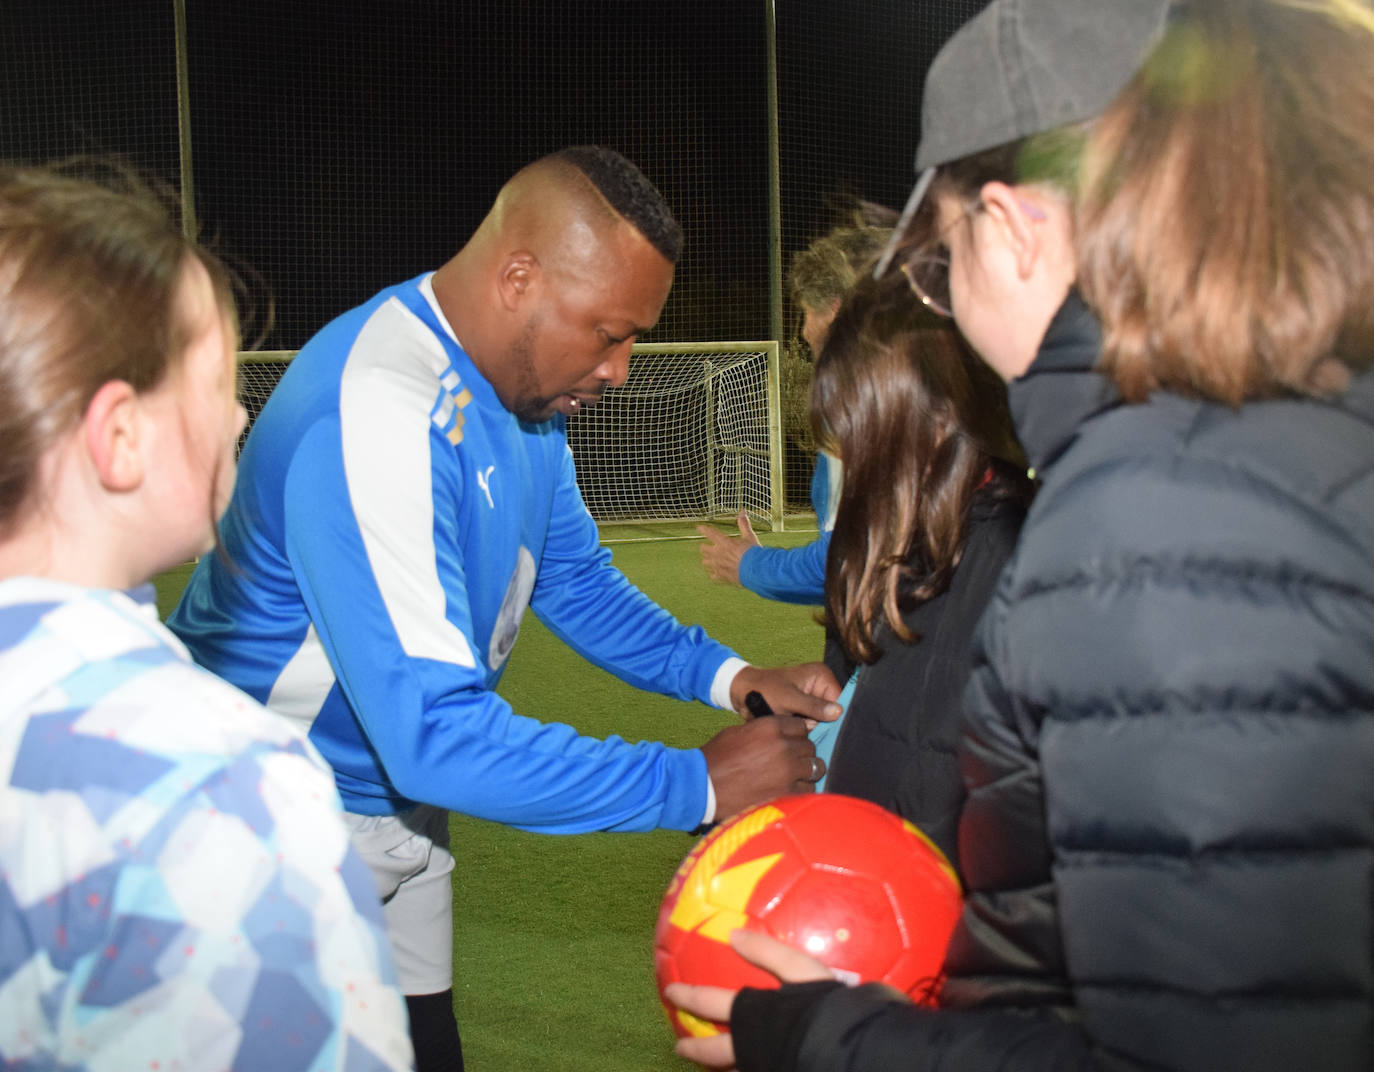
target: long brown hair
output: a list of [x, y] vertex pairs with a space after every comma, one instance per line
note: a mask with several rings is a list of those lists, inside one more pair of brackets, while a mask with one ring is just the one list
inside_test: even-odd
[[966, 346], [952, 322], [935, 317], [916, 302], [900, 276], [861, 282], [841, 306], [817, 363], [810, 414], [817, 441], [838, 456], [843, 466], [843, 486], [828, 554], [824, 619], [852, 659], [872, 663], [881, 653], [875, 630], [883, 620], [904, 643], [919, 640], [902, 622], [903, 613], [945, 590], [962, 554], [970, 505], [976, 492], [991, 479], [999, 493], [1024, 493], [1027, 483], [1016, 467], [1019, 456], [1006, 406], [1004, 385]]
[[1319, 393], [1345, 385], [1348, 361], [1369, 361], [1374, 343], [1374, 16], [1367, 4], [1343, 0], [1297, 4], [1256, 0], [1214, 0], [1187, 5], [1141, 72], [1097, 123], [1085, 149], [1078, 206], [1080, 287], [1104, 325], [1103, 367], [1133, 401], [1158, 388], [1232, 403], [1282, 393]]
[[78, 424], [95, 393], [109, 380], [123, 380], [141, 393], [157, 387], [181, 358], [190, 342], [189, 326], [181, 322], [176, 297], [188, 257], [203, 263], [231, 330], [234, 305], [228, 276], [218, 260], [180, 232], [165, 200], [130, 170], [107, 162], [71, 161], [48, 168], [0, 168], [0, 444], [0, 537], [12, 532], [37, 499], [39, 462], [63, 434]]

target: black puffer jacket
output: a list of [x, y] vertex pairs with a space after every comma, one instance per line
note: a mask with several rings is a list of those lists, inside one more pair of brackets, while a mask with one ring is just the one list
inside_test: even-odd
[[[946, 590], [902, 615], [904, 622], [920, 640], [910, 644], [902, 642], [884, 623], [875, 632], [882, 654], [875, 662], [863, 667], [838, 735], [827, 781], [827, 790], [872, 800], [917, 824], [957, 866], [957, 823], [965, 792], [956, 759], [963, 715], [963, 696], [972, 668], [972, 635], [1014, 548], [1029, 494], [1023, 475], [999, 472], [970, 502], [962, 555]], [[844, 658], [833, 636], [827, 640], [827, 665]]]
[[1339, 400], [1254, 402], [1236, 410], [1162, 394], [1141, 405], [1119, 406], [1091, 368], [1099, 346], [1090, 313], [1073, 297], [1055, 319], [1035, 365], [1010, 391], [1019, 435], [1044, 481], [982, 626], [962, 762], [970, 793], [961, 819], [960, 850], [970, 893], [950, 952], [943, 1010], [931, 1011], [893, 1003], [867, 986], [851, 990], [828, 984], [741, 995], [733, 1023], [742, 1072], [769, 1069], [1067, 1070], [1086, 1069], [1277, 1072], [1367, 1072], [1374, 1064], [1374, 372], [1363, 372]]

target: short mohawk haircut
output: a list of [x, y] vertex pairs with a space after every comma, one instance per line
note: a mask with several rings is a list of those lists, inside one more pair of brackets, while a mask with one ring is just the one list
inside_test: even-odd
[[631, 223], [671, 263], [676, 264], [681, 253], [683, 241], [682, 229], [662, 195], [633, 162], [614, 150], [589, 145], [569, 147], [552, 154], [552, 158], [566, 162], [585, 174], [615, 211]]

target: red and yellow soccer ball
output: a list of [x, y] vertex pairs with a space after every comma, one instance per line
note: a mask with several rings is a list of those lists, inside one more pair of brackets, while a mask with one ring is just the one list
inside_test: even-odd
[[663, 987], [675, 981], [727, 987], [777, 987], [776, 978], [744, 960], [728, 945], [729, 933], [738, 928], [762, 932], [805, 950], [830, 967], [843, 982], [884, 982], [920, 1001], [929, 1000], [962, 902], [959, 881], [947, 858], [915, 826], [872, 802], [838, 794], [824, 793], [784, 797], [740, 812], [701, 839], [679, 866], [662, 901], [655, 934], [655, 969], [659, 993], [673, 1030], [680, 1037], [711, 1035], [729, 1028], [693, 1016], [663, 1000]]

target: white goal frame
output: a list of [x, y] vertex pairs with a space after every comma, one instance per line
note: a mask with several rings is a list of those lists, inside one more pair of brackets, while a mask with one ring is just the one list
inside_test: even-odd
[[[778, 532], [786, 526], [779, 343], [766, 341], [691, 343], [635, 343], [627, 381], [620, 387], [607, 389], [600, 404], [568, 419], [568, 435], [583, 495], [595, 520], [604, 525], [726, 519], [745, 509], [757, 523]], [[294, 351], [257, 351], [239, 353], [240, 396], [249, 412], [250, 425]], [[674, 427], [680, 446], [694, 453], [682, 461], [672, 460]], [[624, 486], [621, 501], [615, 500], [617, 481]]]
[[607, 389], [599, 405], [568, 419], [568, 435], [584, 499], [598, 524], [715, 520], [733, 517], [743, 508], [762, 525], [779, 532], [784, 526], [785, 487], [783, 473], [779, 347], [775, 341], [728, 341], [705, 343], [636, 343], [626, 383]]

